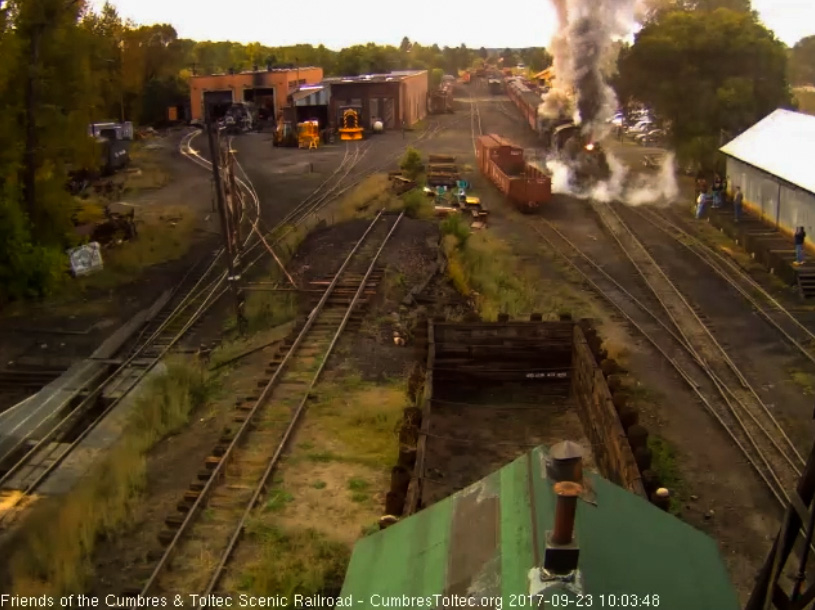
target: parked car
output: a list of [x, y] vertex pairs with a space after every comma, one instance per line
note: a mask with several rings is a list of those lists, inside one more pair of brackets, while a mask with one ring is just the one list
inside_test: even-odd
[[650, 129], [648, 131], [638, 134], [634, 138], [636, 142], [642, 145], [646, 145], [658, 143], [664, 139], [666, 135], [665, 131], [662, 129]]

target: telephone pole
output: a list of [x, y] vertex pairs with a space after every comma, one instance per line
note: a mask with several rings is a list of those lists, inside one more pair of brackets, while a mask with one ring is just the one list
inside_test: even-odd
[[228, 275], [227, 280], [234, 300], [237, 325], [239, 333], [243, 334], [245, 327], [245, 319], [243, 313], [243, 299], [239, 287], [240, 275], [236, 272], [234, 262], [235, 247], [230, 228], [230, 224], [224, 199], [224, 191], [221, 179], [221, 170], [220, 147], [216, 137], [217, 126], [212, 120], [212, 107], [206, 109], [206, 127], [208, 136], [216, 195], [221, 223], [225, 254], [227, 259]]

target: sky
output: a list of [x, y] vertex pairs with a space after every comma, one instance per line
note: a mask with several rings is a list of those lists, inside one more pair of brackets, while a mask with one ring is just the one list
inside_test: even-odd
[[[278, 8], [267, 0], [234, 0], [205, 10], [206, 3], [190, 0], [110, 0], [122, 16], [141, 24], [169, 23], [174, 26], [180, 37], [198, 40], [229, 40], [242, 43], [257, 42], [270, 46], [283, 46], [299, 43], [323, 44], [331, 50], [368, 42], [398, 45], [404, 35], [421, 44], [457, 46], [463, 43], [472, 48], [517, 48], [548, 45], [554, 29], [554, 13], [548, 0], [511, 0], [506, 4], [484, 3], [481, 10], [473, 0], [413, 0], [408, 3], [390, 3], [379, 0], [356, 0], [350, 5], [330, 0], [310, 0], [304, 3], [288, 2]], [[766, 25], [786, 44], [792, 45], [802, 37], [815, 34], [815, 0], [753, 0], [753, 5]], [[100, 7], [105, 0], [92, 0], [91, 4]]]

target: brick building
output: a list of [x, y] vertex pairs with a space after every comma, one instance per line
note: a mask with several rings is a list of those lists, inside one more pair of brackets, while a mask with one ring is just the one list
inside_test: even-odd
[[334, 77], [325, 79], [322, 84], [330, 86], [331, 94], [329, 113], [331, 124], [338, 127], [341, 121], [342, 108], [352, 106], [361, 107], [361, 126], [367, 130], [371, 128], [375, 119], [382, 119], [385, 129], [401, 128], [403, 120], [406, 126], [412, 126], [427, 115], [428, 72], [415, 70], [349, 77]]
[[243, 101], [256, 103], [270, 118], [276, 119], [287, 102], [288, 96], [302, 85], [321, 82], [323, 75], [323, 69], [316, 67], [301, 67], [299, 68], [272, 68], [234, 73], [200, 76], [193, 76], [190, 80], [190, 111], [192, 120], [204, 120], [204, 105], [213, 105], [216, 115], [223, 113], [230, 104]]

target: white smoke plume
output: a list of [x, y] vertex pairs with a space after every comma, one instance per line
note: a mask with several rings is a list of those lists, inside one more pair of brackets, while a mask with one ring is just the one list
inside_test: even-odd
[[679, 193], [676, 177], [675, 157], [672, 153], [665, 156], [655, 174], [632, 174], [624, 163], [612, 154], [607, 153], [607, 161], [611, 170], [611, 176], [608, 180], [596, 183], [589, 188], [583, 189], [576, 188], [572, 179], [572, 169], [561, 160], [554, 158], [547, 160], [545, 164], [550, 173], [553, 193], [566, 194], [582, 199], [590, 199], [602, 202], [620, 201], [628, 205], [636, 206], [655, 203], [666, 204], [675, 201]]

